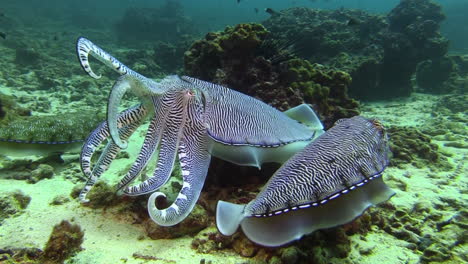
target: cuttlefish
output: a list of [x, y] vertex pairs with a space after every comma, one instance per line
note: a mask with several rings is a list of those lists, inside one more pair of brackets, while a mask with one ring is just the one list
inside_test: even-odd
[[83, 143], [87, 136], [104, 117], [99, 115], [93, 111], [81, 111], [70, 113], [62, 113], [58, 115], [38, 116], [30, 116], [18, 117], [8, 123], [0, 125], [0, 155], [14, 156], [35, 155], [45, 156], [67, 152], [79, 152]]
[[[126, 195], [139, 195], [152, 193], [148, 201], [148, 211], [152, 219], [160, 225], [169, 226], [179, 223], [190, 213], [197, 201], [205, 180], [211, 156], [241, 165], [261, 167], [264, 162], [284, 162], [323, 133], [323, 127], [313, 110], [305, 104], [298, 106], [283, 113], [259, 100], [228, 88], [186, 76], [169, 76], [159, 81], [147, 78], [129, 68], [87, 39], [79, 38], [77, 44], [78, 58], [83, 69], [93, 78], [100, 78], [91, 68], [87, 57], [91, 54], [105, 64], [111, 67], [121, 75], [114, 85], [109, 97], [107, 115], [107, 121], [101, 123], [89, 136], [83, 146], [81, 156], [81, 168], [89, 180], [79, 196], [82, 201], [87, 202], [86, 195], [98, 179], [108, 168], [120, 150], [127, 148], [129, 136], [149, 118], [149, 125], [141, 150], [132, 166], [117, 186]], [[177, 159], [181, 168], [183, 185], [176, 199], [167, 209], [156, 208], [155, 199], [166, 194], [157, 192], [169, 179]], [[142, 103], [119, 113], [118, 107], [123, 96], [128, 90], [139, 98]], [[149, 163], [153, 156], [158, 159], [153, 175], [137, 185], [129, 186]], [[97, 147], [109, 138], [106, 145], [96, 164], [92, 164], [91, 159]]]
[[240, 226], [247, 237], [254, 242], [266, 246], [279, 246], [298, 239], [317, 230], [341, 225], [351, 221], [360, 215], [369, 207], [388, 200], [394, 195], [394, 191], [385, 185], [381, 177], [384, 170], [388, 164], [390, 151], [386, 132], [380, 122], [376, 120], [370, 120], [360, 116], [356, 116], [352, 118], [338, 120], [333, 127], [292, 157], [277, 170], [254, 200], [245, 205], [242, 205], [219, 201], [217, 206], [216, 219], [218, 230], [225, 235], [232, 235]]

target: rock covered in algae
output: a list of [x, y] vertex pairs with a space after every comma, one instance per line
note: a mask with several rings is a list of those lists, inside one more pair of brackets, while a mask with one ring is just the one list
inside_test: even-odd
[[[451, 75], [455, 75], [455, 63], [447, 56], [445, 57], [439, 58], [432, 60], [426, 60], [418, 64], [416, 72], [416, 82], [419, 88], [424, 92], [432, 93], [437, 94], [441, 94], [448, 93], [456, 89], [449, 81], [450, 77], [455, 78], [457, 77]], [[453, 83], [453, 80], [450, 81]]]
[[271, 31], [275, 38], [287, 42], [295, 39], [298, 54], [314, 63], [319, 63], [346, 71], [351, 74], [353, 81], [349, 87], [350, 95], [362, 100], [383, 99], [394, 97], [408, 96], [412, 91], [411, 79], [419, 62], [429, 59], [434, 60], [442, 58], [447, 52], [448, 42], [439, 32], [439, 26], [444, 17], [440, 6], [430, 0], [403, 0], [387, 15], [373, 15], [361, 10], [349, 10], [345, 9], [331, 10], [323, 10], [301, 7], [295, 7], [283, 10], [263, 22], [266, 28]]
[[389, 128], [390, 139], [390, 143], [393, 156], [391, 160], [391, 165], [401, 167], [407, 164], [411, 164], [419, 168], [428, 167], [443, 170], [448, 170], [452, 168], [446, 157], [441, 154], [438, 150], [438, 145], [431, 143], [431, 138], [418, 130], [419, 129], [408, 127], [401, 127], [393, 126]]
[[466, 244], [466, 229], [467, 225], [466, 221], [468, 215], [467, 211], [459, 201], [452, 204], [447, 204], [440, 201], [427, 202], [422, 201], [413, 204], [413, 206], [397, 208], [389, 203], [385, 206], [371, 212], [372, 224], [398, 239], [407, 242], [406, 247], [420, 257], [419, 258], [420, 263], [464, 263], [467, 259], [463, 249]]
[[261, 24], [240, 24], [233, 27], [227, 27], [223, 32], [208, 33], [204, 39], [194, 42], [190, 49], [185, 53], [185, 70], [188, 75], [208, 81], [220, 84], [260, 99], [281, 110], [285, 110], [305, 102], [313, 105], [315, 110], [319, 113], [326, 124], [332, 124], [336, 119], [358, 115], [358, 103], [347, 96], [347, 88], [351, 81], [351, 77], [347, 73], [307, 62], [285, 51], [277, 41], [271, 38], [271, 34]]
[[43, 263], [48, 264], [63, 263], [64, 261], [75, 253], [81, 250], [81, 245], [83, 241], [84, 233], [79, 225], [75, 224], [71, 224], [69, 221], [63, 220], [62, 222], [54, 226], [50, 237], [44, 249], [42, 257]]
[[27, 181], [34, 183], [35, 183], [43, 179], [51, 179], [54, 174], [54, 168], [51, 166], [47, 164], [39, 164], [39, 165], [35, 170], [31, 171], [31, 178]]
[[358, 110], [359, 106], [358, 102], [348, 97], [347, 92], [348, 85], [352, 82], [351, 76], [345, 72], [336, 70], [317, 64], [312, 65], [308, 61], [300, 59], [292, 59], [287, 62], [288, 68], [284, 74], [286, 79], [292, 81], [290, 86], [293, 90], [300, 91], [305, 102], [312, 104], [315, 111], [321, 114], [323, 118], [322, 122], [324, 123], [326, 127], [330, 127], [336, 120], [360, 114]]
[[220, 234], [215, 226], [209, 226], [198, 233], [193, 239], [191, 244], [192, 248], [196, 250], [197, 252], [206, 254], [211, 253], [215, 251], [220, 250], [227, 248], [231, 246], [234, 239], [234, 237], [230, 237]]
[[0, 198], [0, 224], [5, 219], [10, 217], [14, 217], [22, 214], [29, 204], [31, 200], [31, 197], [18, 190], [13, 192], [3, 194]]
[[12, 248], [0, 249], [0, 263], [22, 264], [26, 263], [35, 264], [61, 264], [81, 249], [81, 245], [83, 241], [84, 234], [79, 225], [70, 223], [69, 221], [64, 220], [55, 226], [43, 251], [37, 248]]

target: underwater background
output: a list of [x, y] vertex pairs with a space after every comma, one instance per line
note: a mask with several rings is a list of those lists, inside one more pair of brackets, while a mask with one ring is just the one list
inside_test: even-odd
[[[466, 162], [468, 150], [468, 0], [385, 0], [291, 0], [278, 1], [256, 0], [128, 0], [100, 1], [80, 0], [21, 1], [1, 0], [0, 8], [0, 263], [263, 263], [274, 264], [313, 263], [468, 263], [468, 177]], [[132, 144], [120, 154], [89, 195], [90, 203], [82, 204], [76, 199], [86, 179], [79, 166], [79, 153], [82, 142], [93, 129], [106, 118], [106, 104], [110, 89], [119, 75], [96, 60], [92, 61], [93, 70], [103, 76], [98, 80], [90, 78], [79, 65], [75, 45], [79, 36], [88, 38], [135, 71], [152, 78], [162, 78], [171, 74], [186, 75], [226, 86], [259, 99], [283, 111], [305, 102], [317, 112], [327, 130], [339, 119], [359, 115], [380, 120], [388, 130], [393, 156], [382, 178], [397, 194], [388, 201], [372, 208], [349, 224], [315, 232], [283, 247], [267, 248], [252, 243], [239, 231], [229, 238], [220, 234], [215, 226], [215, 210], [218, 199], [242, 204], [254, 197], [279, 165], [270, 163], [262, 169], [237, 166], [213, 157], [202, 193], [194, 210], [182, 223], [172, 227], [157, 226], [147, 215], [145, 196], [129, 197], [115, 195], [114, 186], [132, 165], [144, 138], [144, 131], [138, 131], [131, 139]], [[178, 194], [182, 178], [173, 176], [163, 191]], [[128, 96], [121, 106], [127, 108], [137, 103], [137, 98]]]

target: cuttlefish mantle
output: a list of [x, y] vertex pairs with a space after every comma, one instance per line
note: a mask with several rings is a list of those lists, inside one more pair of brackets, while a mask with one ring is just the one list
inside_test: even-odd
[[394, 191], [387, 187], [383, 181], [381, 176], [389, 161], [389, 149], [388, 140], [385, 130], [378, 121], [357, 116], [352, 118], [338, 120], [333, 127], [291, 158], [275, 173], [255, 199], [246, 205], [241, 205], [220, 201], [217, 206], [216, 219], [218, 230], [225, 235], [232, 235], [240, 226], [247, 237], [255, 243], [266, 246], [279, 246], [298, 239], [319, 229], [329, 228], [347, 223], [359, 216], [369, 207], [385, 201], [394, 195]]

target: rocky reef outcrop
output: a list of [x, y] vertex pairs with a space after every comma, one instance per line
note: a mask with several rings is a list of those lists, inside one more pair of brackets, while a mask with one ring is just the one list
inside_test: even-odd
[[345, 72], [321, 65], [311, 63], [303, 59], [297, 58], [286, 49], [283, 44], [274, 39], [266, 28], [259, 24], [240, 24], [233, 27], [227, 27], [223, 32], [209, 33], [204, 38], [195, 42], [185, 54], [185, 71], [187, 75], [223, 85], [260, 99], [281, 110], [286, 110], [302, 103], [311, 104], [321, 117], [325, 124], [329, 126], [339, 118], [348, 117], [358, 114], [358, 103], [347, 96], [347, 89], [351, 81], [350, 75]]
[[349, 87], [350, 95], [364, 100], [381, 99], [395, 97], [408, 96], [412, 91], [411, 77], [415, 73], [417, 65], [421, 62], [429, 59], [434, 61], [441, 60], [447, 52], [449, 42], [439, 34], [439, 26], [444, 17], [440, 6], [428, 0], [404, 0], [387, 15], [373, 15], [361, 10], [321, 10], [305, 8], [290, 8], [277, 13], [263, 23], [268, 30], [272, 32], [275, 39], [286, 40], [295, 40], [297, 48], [297, 54], [314, 63], [319, 63], [348, 72], [353, 80]]
[[434, 59], [429, 59], [419, 63], [416, 73], [416, 83], [421, 92], [436, 94], [445, 94], [449, 93], [466, 94], [468, 90], [468, 55], [449, 55]]

